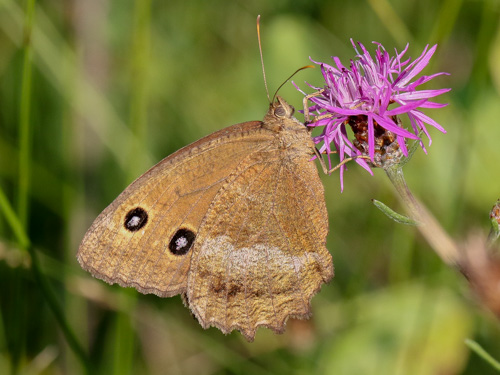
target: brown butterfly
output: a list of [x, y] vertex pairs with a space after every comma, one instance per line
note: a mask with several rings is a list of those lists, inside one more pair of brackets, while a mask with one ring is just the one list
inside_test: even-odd
[[293, 117], [294, 108], [278, 96], [263, 120], [233, 125], [207, 136], [167, 157], [136, 180], [98, 216], [86, 234], [78, 250], [77, 258], [83, 268], [104, 281], [134, 288], [143, 293], [153, 293], [164, 298], [182, 293], [188, 306], [204, 328], [216, 325], [224, 334], [238, 328], [249, 342], [253, 340], [257, 326], [265, 326], [276, 332], [283, 332], [287, 317], [309, 318], [311, 297], [333, 276], [332, 258], [325, 246], [328, 229], [328, 219], [324, 199], [324, 190], [312, 159], [314, 146], [306, 127]]
[[77, 258], [83, 268], [107, 283], [136, 288], [140, 292], [166, 297], [180, 294], [204, 329], [214, 325], [226, 334], [235, 329], [240, 330], [248, 341], [253, 341], [257, 327], [265, 326], [281, 334], [288, 318], [308, 318], [310, 314], [310, 300], [333, 275], [332, 257], [325, 247], [328, 230], [328, 219], [324, 198], [324, 190], [313, 161], [315, 147], [306, 126], [293, 117], [294, 108], [278, 96], [271, 103], [263, 121], [252, 121], [234, 125], [211, 134], [179, 150], [161, 161], [126, 188], [97, 218], [87, 232], [78, 250]]

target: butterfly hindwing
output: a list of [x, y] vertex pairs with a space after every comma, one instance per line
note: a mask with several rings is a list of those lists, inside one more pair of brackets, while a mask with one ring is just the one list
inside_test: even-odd
[[226, 333], [238, 328], [248, 340], [253, 340], [257, 326], [265, 326], [277, 332], [283, 332], [285, 322], [288, 317], [308, 317], [310, 313], [310, 300], [324, 282], [329, 281], [333, 275], [331, 256], [325, 247], [328, 228], [328, 222], [321, 181], [311, 157], [310, 138], [303, 127], [303, 139], [296, 140], [296, 146], [289, 144], [286, 150], [282, 149], [283, 139], [278, 139], [267, 147], [245, 159], [225, 182], [213, 202], [200, 228], [199, 241], [195, 242], [188, 282], [187, 300], [195, 315], [204, 327], [214, 325]]

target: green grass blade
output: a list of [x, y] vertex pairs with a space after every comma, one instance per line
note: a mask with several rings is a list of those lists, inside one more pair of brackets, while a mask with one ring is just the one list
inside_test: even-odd
[[0, 211], [3, 212], [5, 218], [8, 224], [12, 230], [15, 236], [17, 241], [22, 249], [26, 249], [30, 244], [30, 242], [27, 236], [23, 226], [19, 218], [10, 204], [3, 190], [0, 187]]
[[468, 347], [474, 352], [487, 362], [496, 370], [500, 372], [500, 362], [498, 361], [494, 358], [476, 342], [472, 340], [466, 338], [465, 342]]
[[35, 0], [28, 0], [26, 6], [24, 32], [23, 47], [24, 51], [22, 72], [21, 93], [19, 121], [19, 147], [20, 151], [19, 158], [19, 171], [18, 194], [17, 208], [21, 225], [26, 228], [28, 215], [28, 205], [30, 178], [31, 172], [31, 129], [30, 122], [31, 100], [32, 74], [32, 33], [34, 16]]

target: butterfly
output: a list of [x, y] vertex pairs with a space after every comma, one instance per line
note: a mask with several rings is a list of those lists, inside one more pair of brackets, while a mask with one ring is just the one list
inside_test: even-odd
[[139, 292], [168, 297], [179, 294], [203, 327], [215, 326], [225, 333], [237, 329], [251, 342], [258, 326], [265, 326], [278, 333], [283, 332], [287, 317], [306, 318], [310, 316], [310, 299], [333, 275], [332, 257], [326, 248], [328, 219], [324, 198], [324, 190], [312, 158], [314, 145], [306, 127], [293, 117], [294, 108], [278, 96], [263, 119], [234, 125], [211, 134], [165, 158], [131, 184], [99, 215], [87, 232], [78, 250], [77, 258], [82, 267], [94, 276], [112, 284], [136, 288]]
[[[287, 318], [307, 318], [311, 315], [310, 300], [333, 275], [332, 257], [326, 248], [328, 218], [324, 197], [324, 190], [314, 163], [315, 147], [307, 127], [294, 117], [294, 108], [278, 95], [274, 97], [263, 120], [246, 122], [230, 126], [205, 137], [181, 149], [162, 160], [127, 187], [95, 220], [81, 242], [77, 255], [80, 265], [94, 276], [112, 284], [135, 288], [142, 293], [152, 293], [162, 297], [180, 295], [204, 329], [214, 325], [226, 334], [238, 329], [248, 341], [253, 341], [258, 327], [267, 327], [277, 333], [283, 332]], [[259, 17], [257, 23], [260, 48]]]

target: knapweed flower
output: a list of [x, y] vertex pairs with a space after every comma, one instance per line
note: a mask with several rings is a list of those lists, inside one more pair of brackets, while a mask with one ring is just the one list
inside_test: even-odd
[[[383, 167], [398, 163], [403, 155], [408, 156], [406, 139], [419, 140], [424, 152], [426, 148], [420, 139], [421, 132], [429, 138], [429, 146], [432, 141], [425, 124], [433, 126], [442, 132], [446, 132], [437, 122], [423, 113], [420, 108], [440, 108], [448, 105], [433, 102], [428, 100], [449, 91], [451, 89], [417, 90], [417, 87], [440, 75], [449, 74], [442, 72], [414, 79], [425, 67], [436, 50], [437, 44], [429, 49], [427, 45], [421, 55], [413, 61], [409, 58], [403, 61], [403, 57], [408, 49], [408, 44], [401, 53], [396, 52], [392, 58], [381, 44], [374, 42], [378, 47], [374, 59], [361, 43], [356, 44], [350, 39], [357, 55], [350, 63], [350, 69], [343, 66], [338, 57], [333, 57], [335, 66], [310, 60], [321, 66], [321, 71], [326, 82], [324, 87], [309, 86], [316, 90], [315, 94], [308, 95], [298, 88], [313, 104], [304, 111], [315, 115], [315, 119], [306, 125], [314, 127], [324, 127], [321, 135], [314, 137], [315, 144], [320, 144], [319, 151], [327, 154], [331, 169], [330, 154], [336, 151], [339, 155], [341, 163], [345, 158], [355, 158], [356, 162], [372, 173], [370, 166]], [[407, 115], [411, 129], [405, 129], [400, 118], [403, 115]], [[354, 134], [354, 141], [349, 140], [346, 129], [346, 125], [350, 126]], [[341, 185], [343, 189], [344, 164], [340, 168]]]

